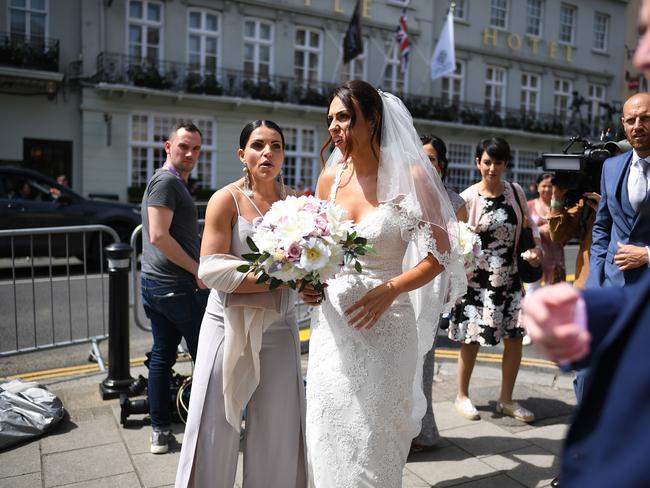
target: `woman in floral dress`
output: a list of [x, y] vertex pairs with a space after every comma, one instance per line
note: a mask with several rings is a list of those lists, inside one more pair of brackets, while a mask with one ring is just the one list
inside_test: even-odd
[[509, 144], [503, 138], [492, 138], [480, 141], [476, 150], [476, 163], [481, 175], [481, 181], [465, 190], [461, 195], [466, 202], [469, 216], [468, 222], [481, 238], [483, 252], [469, 281], [467, 294], [454, 310], [448, 337], [462, 343], [458, 366], [458, 390], [455, 407], [460, 414], [470, 419], [480, 419], [479, 414], [469, 398], [469, 384], [477, 353], [481, 345], [494, 346], [504, 339], [501, 392], [496, 407], [497, 412], [528, 422], [534, 421], [534, 414], [512, 400], [514, 385], [521, 361], [524, 330], [519, 320], [521, 299], [523, 294], [522, 283], [518, 276], [515, 252], [522, 226], [527, 224], [531, 226], [538, 247], [532, 250], [531, 264], [540, 264], [542, 254], [538, 229], [530, 217], [524, 193], [519, 185], [510, 183], [501, 179], [511, 158]]

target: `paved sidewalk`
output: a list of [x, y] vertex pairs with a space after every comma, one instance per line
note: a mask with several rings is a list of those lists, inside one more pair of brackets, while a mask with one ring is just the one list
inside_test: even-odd
[[[436, 449], [410, 456], [404, 472], [404, 488], [460, 486], [467, 488], [498, 488], [547, 486], [558, 471], [561, 443], [575, 402], [569, 376], [556, 371], [545, 373], [522, 372], [515, 390], [515, 398], [537, 415], [536, 423], [529, 425], [495, 414], [494, 409], [500, 382], [500, 370], [494, 366], [477, 365], [472, 382], [472, 398], [481, 414], [481, 421], [468, 421], [456, 414], [453, 408], [455, 393], [455, 363], [442, 360], [434, 385], [434, 412], [443, 438]], [[105, 375], [96, 374], [88, 376], [43, 382], [61, 398], [70, 416], [48, 435], [0, 453], [0, 488], [44, 487], [109, 488], [173, 487], [184, 425], [174, 425], [178, 445], [167, 455], [153, 455], [149, 453], [150, 428], [140, 415], [131, 415], [127, 429], [121, 427], [118, 400], [102, 401], [97, 387]], [[188, 374], [189, 363], [178, 363], [177, 372]], [[144, 367], [132, 369], [132, 375], [145, 374]], [[241, 461], [236, 487], [241, 483]]]

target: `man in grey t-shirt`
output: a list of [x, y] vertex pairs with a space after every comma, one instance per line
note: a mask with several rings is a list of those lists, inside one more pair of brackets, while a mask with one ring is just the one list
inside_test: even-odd
[[184, 337], [191, 356], [195, 360], [200, 326], [205, 308], [207, 297], [205, 286], [197, 276], [199, 260], [200, 240], [198, 231], [197, 210], [187, 186], [187, 180], [199, 157], [201, 144], [201, 132], [195, 125], [190, 123], [178, 123], [165, 143], [167, 157], [163, 167], [156, 172], [147, 185], [142, 203], [143, 237], [142, 273], [141, 283], [143, 306], [152, 326], [153, 344], [149, 366], [148, 393], [150, 415], [153, 430], [150, 449], [153, 454], [167, 453], [171, 435], [171, 394], [170, 389], [171, 373], [179, 343]]

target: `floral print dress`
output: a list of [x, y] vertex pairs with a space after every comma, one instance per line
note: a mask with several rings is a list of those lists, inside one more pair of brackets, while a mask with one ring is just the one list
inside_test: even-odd
[[516, 231], [518, 222], [515, 210], [507, 201], [505, 193], [495, 198], [479, 196], [484, 207], [475, 230], [481, 239], [483, 254], [478, 260], [473, 275], [469, 277], [468, 292], [452, 313], [452, 319], [448, 334], [450, 339], [461, 342], [493, 346], [499, 343], [503, 337], [518, 337], [524, 335], [524, 330], [519, 320], [522, 289], [514, 256]]

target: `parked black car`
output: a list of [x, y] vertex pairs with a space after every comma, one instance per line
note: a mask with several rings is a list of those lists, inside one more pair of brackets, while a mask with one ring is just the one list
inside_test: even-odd
[[[52, 227], [101, 224], [109, 226], [117, 232], [122, 242], [129, 242], [130, 236], [134, 228], [141, 223], [140, 208], [136, 205], [115, 202], [87, 199], [68, 188], [59, 184], [55, 180], [35, 171], [16, 167], [0, 167], [0, 229], [15, 229], [41, 227]], [[65, 235], [40, 236], [13, 238], [14, 257], [33, 255], [38, 256], [49, 255], [51, 251], [52, 256], [75, 256], [83, 258], [84, 244], [80, 234], [69, 234], [67, 240]], [[99, 256], [100, 238], [105, 245], [111, 242], [111, 238], [105, 234], [101, 237], [99, 232], [87, 232], [86, 237], [86, 253], [89, 263], [96, 264]], [[10, 238], [0, 238], [0, 257], [8, 257], [12, 255]]]

